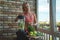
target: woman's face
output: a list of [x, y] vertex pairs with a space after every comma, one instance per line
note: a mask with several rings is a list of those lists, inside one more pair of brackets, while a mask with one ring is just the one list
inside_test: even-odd
[[29, 5], [28, 4], [24, 4], [23, 7], [23, 11], [28, 12], [29, 10]]

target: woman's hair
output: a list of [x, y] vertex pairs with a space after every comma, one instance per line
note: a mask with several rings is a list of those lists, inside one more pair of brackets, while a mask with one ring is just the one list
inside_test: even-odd
[[30, 7], [30, 6], [28, 2], [23, 2], [22, 7], [24, 7], [27, 3], [29, 9]]
[[23, 2], [22, 6], [23, 6], [27, 4], [29, 5], [29, 3], [27, 2]]

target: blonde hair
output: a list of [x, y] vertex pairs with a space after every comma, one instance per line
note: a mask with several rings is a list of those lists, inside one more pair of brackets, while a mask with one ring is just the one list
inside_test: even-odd
[[23, 2], [22, 7], [23, 7], [27, 4], [30, 11], [30, 6], [28, 2]]
[[28, 2], [23, 2], [22, 6], [26, 5], [26, 4], [30, 7]]

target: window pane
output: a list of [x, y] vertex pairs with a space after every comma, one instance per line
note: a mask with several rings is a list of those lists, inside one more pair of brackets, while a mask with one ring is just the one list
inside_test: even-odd
[[60, 31], [60, 0], [56, 0], [56, 18], [57, 30]]
[[37, 12], [38, 16], [39, 27], [45, 29], [49, 29], [49, 20], [50, 22], [49, 17], [49, 0], [38, 0], [38, 8]]

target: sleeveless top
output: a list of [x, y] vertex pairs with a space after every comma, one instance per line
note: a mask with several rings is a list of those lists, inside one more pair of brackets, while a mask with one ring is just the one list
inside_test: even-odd
[[24, 14], [25, 18], [25, 22], [31, 23], [34, 22], [34, 15], [32, 14], [28, 15], [30, 14], [25, 15], [27, 14]]

